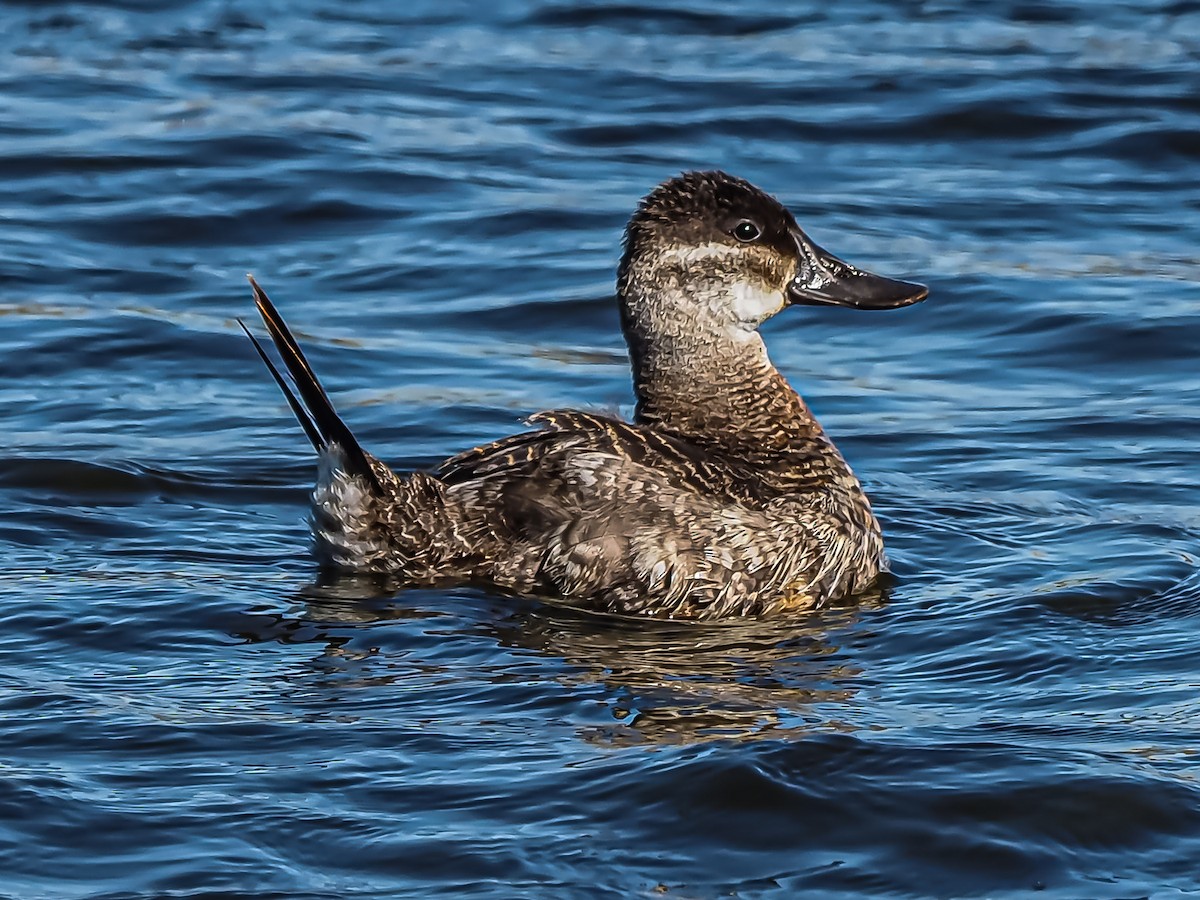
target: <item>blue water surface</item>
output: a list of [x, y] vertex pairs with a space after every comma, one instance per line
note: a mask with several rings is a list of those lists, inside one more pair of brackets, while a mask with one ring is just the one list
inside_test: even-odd
[[[218, 0], [0, 4], [0, 553], [0, 898], [243, 898], [1172, 897], [1200, 893], [1200, 5], [1193, 2], [678, 2]], [[793, 309], [765, 328], [773, 359], [804, 394], [865, 482], [885, 526], [898, 582], [889, 598], [790, 620], [705, 626], [619, 621], [471, 590], [393, 592], [377, 582], [317, 579], [304, 521], [313, 454], [234, 320], [254, 313], [243, 274], [253, 271], [285, 312], [362, 443], [399, 467], [417, 467], [516, 429], [526, 414], [557, 405], [629, 412], [632, 394], [612, 293], [621, 227], [641, 194], [681, 169], [723, 167], [780, 196], [819, 243], [861, 266], [930, 283], [928, 303], [891, 314]]]

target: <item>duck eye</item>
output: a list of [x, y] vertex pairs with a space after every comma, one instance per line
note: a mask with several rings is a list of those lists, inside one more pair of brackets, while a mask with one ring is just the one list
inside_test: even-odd
[[747, 220], [741, 220], [734, 228], [732, 233], [739, 241], [746, 242], [750, 242], [758, 238], [761, 233], [759, 228], [754, 222]]

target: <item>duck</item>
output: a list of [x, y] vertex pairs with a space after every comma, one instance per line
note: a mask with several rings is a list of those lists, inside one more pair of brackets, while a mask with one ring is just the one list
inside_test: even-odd
[[315, 558], [324, 571], [388, 574], [405, 586], [464, 585], [624, 616], [698, 620], [788, 615], [851, 599], [873, 588], [888, 569], [882, 532], [862, 485], [797, 391], [770, 361], [759, 327], [785, 308], [802, 305], [878, 310], [907, 307], [928, 297], [925, 285], [865, 272], [826, 251], [807, 235], [782, 203], [747, 181], [720, 171], [692, 171], [665, 180], [641, 200], [626, 227], [616, 283], [621, 327], [629, 352], [636, 405], [630, 420], [581, 408], [540, 411], [526, 420], [527, 429], [460, 453], [427, 470], [397, 471], [363, 449], [337, 411], [287, 324], [251, 274], [254, 302], [290, 381], [242, 320], [238, 320], [319, 456], [310, 520]]

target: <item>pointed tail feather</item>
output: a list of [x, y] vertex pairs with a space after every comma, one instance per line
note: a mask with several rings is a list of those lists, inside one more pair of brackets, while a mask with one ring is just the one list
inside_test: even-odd
[[283, 394], [298, 421], [301, 425], [313, 446], [318, 452], [325, 448], [326, 443], [317, 427], [285, 379], [271, 360], [258, 340], [249, 330], [242, 319], [238, 318], [237, 322], [254, 346], [259, 356]]
[[239, 319], [239, 323], [249, 337], [315, 449], [319, 452], [333, 445], [341, 449], [348, 473], [364, 478], [378, 492], [382, 491], [379, 480], [367, 456], [350, 430], [337, 414], [328, 396], [280, 314], [252, 276], [247, 276], [254, 292], [256, 306], [279, 354], [295, 385], [295, 392], [267, 355], [263, 347]]

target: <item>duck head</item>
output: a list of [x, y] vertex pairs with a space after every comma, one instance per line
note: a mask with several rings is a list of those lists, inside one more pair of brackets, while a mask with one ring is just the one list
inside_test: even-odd
[[618, 278], [623, 323], [630, 346], [691, 327], [711, 334], [714, 329], [734, 337], [753, 334], [760, 324], [788, 305], [841, 306], [866, 310], [891, 309], [915, 304], [928, 296], [926, 286], [866, 272], [832, 255], [810, 239], [783, 205], [745, 180], [717, 171], [686, 173], [666, 181], [644, 198], [627, 226]]

